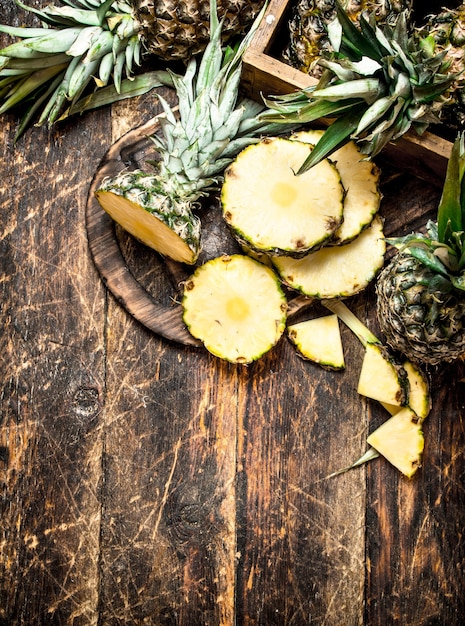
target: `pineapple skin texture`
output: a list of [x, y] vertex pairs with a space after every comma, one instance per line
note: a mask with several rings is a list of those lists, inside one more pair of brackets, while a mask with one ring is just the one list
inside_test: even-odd
[[[336, 15], [335, 0], [298, 0], [289, 23], [290, 37], [289, 44], [283, 53], [284, 61], [299, 70], [317, 77], [321, 75], [321, 69], [316, 65], [323, 51], [332, 51], [326, 32], [326, 26]], [[379, 23], [391, 23], [402, 10], [410, 11], [413, 4], [412, 0], [341, 0], [340, 4], [354, 22], [358, 24], [360, 16], [363, 12], [374, 13]]]
[[428, 289], [436, 275], [419, 261], [407, 253], [398, 253], [379, 275], [376, 285], [378, 321], [387, 343], [394, 349], [400, 352], [413, 362], [436, 366], [442, 362], [451, 362], [465, 355], [465, 295], [456, 290], [447, 293]]
[[[158, 58], [168, 61], [179, 60], [184, 60], [203, 51], [209, 42], [210, 28], [210, 8], [208, 0], [133, 0], [135, 16], [141, 27], [141, 35], [147, 50]], [[220, 21], [224, 16], [225, 20], [222, 32], [224, 41], [235, 35], [243, 35], [264, 4], [264, 0], [217, 0], [218, 16]]]
[[447, 60], [451, 63], [449, 72], [458, 73], [457, 78], [449, 91], [449, 101], [442, 111], [441, 120], [449, 129], [458, 130], [463, 129], [465, 122], [465, 97], [464, 92], [465, 80], [463, 74], [463, 68], [465, 64], [465, 3], [462, 2], [456, 9], [446, 8], [436, 14], [431, 15], [421, 31], [422, 36], [432, 36], [436, 45], [436, 53], [445, 52]]

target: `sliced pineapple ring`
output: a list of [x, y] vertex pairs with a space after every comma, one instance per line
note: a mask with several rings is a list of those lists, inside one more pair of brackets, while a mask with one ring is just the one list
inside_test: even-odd
[[200, 233], [201, 227], [199, 218], [192, 213], [189, 203], [170, 199], [167, 195], [162, 193], [156, 176], [138, 171], [125, 171], [110, 179], [105, 179], [95, 195], [102, 208], [108, 213], [113, 220], [138, 240], [165, 256], [177, 261], [188, 264], [194, 264], [200, 252]]
[[338, 319], [336, 315], [326, 315], [321, 317], [307, 320], [297, 323], [288, 326], [288, 336], [291, 341], [296, 347], [298, 353], [302, 358], [310, 360], [326, 368], [334, 370], [339, 370], [344, 369], [345, 363], [342, 343]]
[[391, 405], [400, 406], [404, 406], [408, 400], [409, 383], [406, 371], [395, 363], [390, 357], [386, 348], [380, 344], [376, 343], [368, 343], [365, 348], [365, 353], [360, 373], [357, 390], [359, 394]]
[[257, 251], [296, 256], [301, 256], [319, 247], [332, 237], [342, 221], [344, 191], [337, 168], [330, 161], [325, 160], [301, 176], [295, 174], [303, 160], [308, 156], [309, 145], [302, 142], [272, 137], [244, 149], [226, 171], [221, 197], [224, 218], [239, 241]]
[[410, 479], [420, 466], [424, 447], [424, 438], [420, 421], [414, 411], [407, 406], [386, 421], [367, 438], [368, 443], [406, 476]]
[[300, 259], [295, 259], [288, 256], [273, 256], [273, 263], [285, 283], [291, 287], [310, 297], [331, 299], [356, 294], [365, 288], [374, 278], [383, 265], [386, 246], [383, 234], [383, 224], [380, 217], [376, 216], [369, 227], [350, 243], [340, 246], [327, 246]]
[[287, 314], [287, 303], [278, 278], [272, 270], [261, 263], [249, 257], [240, 254], [216, 258], [199, 267], [186, 283], [182, 304], [184, 322], [193, 336], [201, 340], [211, 353], [230, 362], [246, 364], [259, 358], [277, 343], [285, 329]]
[[[343, 212], [343, 222], [336, 232], [332, 243], [339, 245], [349, 242], [361, 233], [372, 221], [379, 209], [381, 198], [381, 194], [379, 190], [379, 182], [380, 172], [378, 167], [362, 153], [356, 143], [351, 141], [333, 153], [331, 159], [338, 169], [345, 192]], [[292, 138], [304, 142], [315, 145], [324, 133], [324, 131], [311, 129], [296, 133]]]

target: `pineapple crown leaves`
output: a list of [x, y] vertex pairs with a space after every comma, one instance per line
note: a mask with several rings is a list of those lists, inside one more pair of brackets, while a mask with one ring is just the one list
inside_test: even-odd
[[262, 116], [268, 120], [307, 123], [326, 117], [335, 118], [298, 172], [303, 173], [352, 139], [358, 142], [363, 153], [370, 157], [377, 155], [390, 141], [394, 141], [413, 127], [420, 135], [430, 124], [440, 122], [440, 112], [447, 99], [447, 92], [456, 77], [448, 72], [449, 65], [445, 59], [446, 52], [433, 54], [430, 47], [423, 44], [417, 32], [409, 33], [405, 12], [399, 15], [394, 25], [377, 26], [373, 15], [360, 17], [359, 29], [350, 19], [338, 2], [337, 17], [328, 27], [328, 33], [334, 52], [327, 58], [323, 56], [319, 62], [324, 71], [318, 84], [293, 94], [271, 97], [265, 101], [271, 111]]
[[216, 0], [210, 0], [211, 16], [210, 40], [200, 60], [194, 57], [189, 61], [184, 76], [169, 72], [178, 98], [177, 115], [161, 95], [156, 94], [164, 112], [159, 119], [162, 133], [150, 136], [161, 159], [147, 162], [155, 167], [170, 192], [182, 197], [196, 199], [218, 185], [223, 171], [240, 151], [247, 146], [260, 140], [261, 135], [289, 131], [289, 125], [263, 122], [257, 118], [265, 106], [247, 98], [238, 100], [243, 55], [261, 20], [267, 7], [266, 2], [248, 32], [235, 47], [222, 48], [221, 37], [222, 22], [217, 19]]
[[[51, 125], [64, 117], [128, 97], [139, 95], [165, 83], [166, 73], [149, 72], [133, 77], [134, 67], [140, 65], [143, 52], [138, 32], [139, 26], [133, 16], [131, 5], [121, 0], [66, 0], [66, 6], [48, 5], [42, 10], [29, 7], [18, 0], [14, 0], [19, 7], [38, 16], [43, 24], [43, 28], [17, 28], [0, 24], [0, 31], [21, 39], [0, 50], [0, 115], [24, 102], [27, 106], [16, 136], [16, 141], [34, 119], [37, 126], [47, 123]], [[94, 85], [95, 92], [85, 95], [86, 87]]]
[[454, 142], [448, 163], [445, 180], [438, 208], [437, 222], [429, 221], [426, 227], [426, 235], [419, 233], [413, 233], [403, 237], [387, 239], [388, 243], [401, 250], [405, 250], [425, 265], [436, 275], [431, 288], [435, 289], [439, 284], [443, 290], [447, 290], [447, 283], [457, 289], [465, 290], [465, 132], [460, 132]]

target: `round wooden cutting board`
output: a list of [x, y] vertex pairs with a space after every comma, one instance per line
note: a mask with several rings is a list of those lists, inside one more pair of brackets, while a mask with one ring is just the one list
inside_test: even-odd
[[[115, 223], [101, 207], [95, 197], [95, 192], [105, 177], [115, 175], [125, 169], [145, 168], [147, 159], [153, 157], [153, 144], [148, 137], [159, 130], [159, 118], [155, 117], [145, 124], [128, 132], [109, 149], [93, 178], [89, 191], [86, 210], [86, 224], [89, 246], [96, 266], [105, 284], [116, 299], [132, 316], [152, 331], [166, 338], [185, 345], [200, 346], [199, 342], [189, 334], [183, 322], [181, 305], [166, 306], [159, 303], [141, 284], [134, 276], [124, 256], [118, 240]], [[172, 264], [168, 262], [172, 272], [178, 271]]]
[[[201, 346], [202, 344], [189, 333], [182, 319], [182, 305], [173, 303], [181, 296], [179, 289], [173, 296], [169, 305], [161, 304], [151, 290], [147, 289], [135, 275], [122, 249], [118, 235], [118, 227], [96, 200], [95, 192], [105, 177], [114, 176], [122, 170], [139, 168], [147, 170], [149, 166], [148, 161], [156, 159], [157, 155], [154, 145], [149, 136], [161, 131], [158, 117], [154, 117], [145, 124], [130, 131], [113, 144], [103, 159], [92, 181], [89, 191], [86, 209], [86, 226], [89, 245], [94, 262], [104, 283], [119, 303], [137, 320], [156, 334], [184, 345]], [[226, 254], [241, 253], [241, 248], [230, 232], [221, 215], [218, 198], [210, 198], [202, 206], [199, 212], [202, 224], [202, 250], [196, 265], [202, 265], [206, 260]], [[161, 260], [173, 284], [180, 285], [193, 272], [196, 266], [186, 266], [166, 258]], [[288, 302], [288, 318], [299, 315], [311, 304], [311, 300], [303, 296], [295, 296]]]

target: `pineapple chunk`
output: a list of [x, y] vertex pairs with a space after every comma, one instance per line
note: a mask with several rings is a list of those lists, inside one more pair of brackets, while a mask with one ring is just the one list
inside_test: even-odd
[[277, 343], [285, 329], [287, 314], [287, 303], [278, 278], [272, 270], [261, 263], [247, 256], [237, 255], [218, 257], [197, 268], [193, 275], [186, 281], [182, 304], [184, 322], [193, 336], [201, 340], [208, 351], [217, 356], [233, 363], [247, 364], [259, 358]]
[[[363, 155], [355, 142], [351, 141], [331, 154], [331, 160], [335, 163], [341, 177], [342, 185], [346, 191], [343, 206], [343, 222], [336, 232], [332, 243], [339, 245], [347, 243], [360, 234], [372, 221], [380, 206], [381, 196], [379, 189], [379, 180], [380, 172], [377, 166]], [[292, 138], [315, 145], [325, 132], [311, 129], [296, 133]]]
[[383, 224], [381, 218], [376, 216], [370, 226], [351, 242], [340, 246], [327, 246], [300, 259], [296, 259], [289, 256], [275, 256], [272, 260], [283, 281], [289, 286], [301, 292], [305, 295], [318, 298], [334, 298], [356, 294], [365, 288], [376, 275], [383, 265], [386, 246], [383, 234]]
[[124, 171], [112, 178], [105, 179], [95, 195], [102, 208], [109, 214], [111, 218], [137, 239], [149, 247], [174, 260], [188, 264], [194, 264], [200, 252], [200, 219], [191, 212], [191, 203], [168, 196], [162, 192], [156, 176], [138, 170], [134, 171]]
[[319, 364], [324, 367], [335, 370], [342, 370], [345, 366], [345, 362], [338, 319], [336, 315], [327, 315], [320, 317], [293, 324], [288, 326], [288, 334], [289, 338], [295, 345], [299, 354], [304, 358]]
[[424, 447], [424, 439], [420, 421], [415, 413], [409, 407], [405, 407], [385, 422], [368, 437], [367, 442], [393, 465], [409, 478], [413, 476], [417, 470], [421, 465], [421, 460]]
[[357, 390], [359, 394], [391, 405], [400, 406], [404, 406], [408, 399], [408, 379], [405, 370], [395, 364], [382, 344], [368, 343], [365, 348], [365, 353], [360, 373]]
[[[431, 406], [431, 399], [428, 381], [425, 376], [416, 365], [409, 361], [404, 361], [403, 366], [407, 373], [409, 382], [408, 406], [416, 414], [420, 421], [424, 421], [430, 412]], [[399, 406], [383, 403], [383, 406], [393, 415], [399, 411]]]
[[332, 237], [342, 221], [344, 191], [337, 168], [327, 159], [301, 176], [295, 174], [303, 160], [308, 156], [309, 148], [307, 144], [282, 138], [271, 138], [252, 145], [243, 150], [226, 171], [221, 197], [224, 217], [238, 241], [260, 252], [301, 256], [321, 246]]

